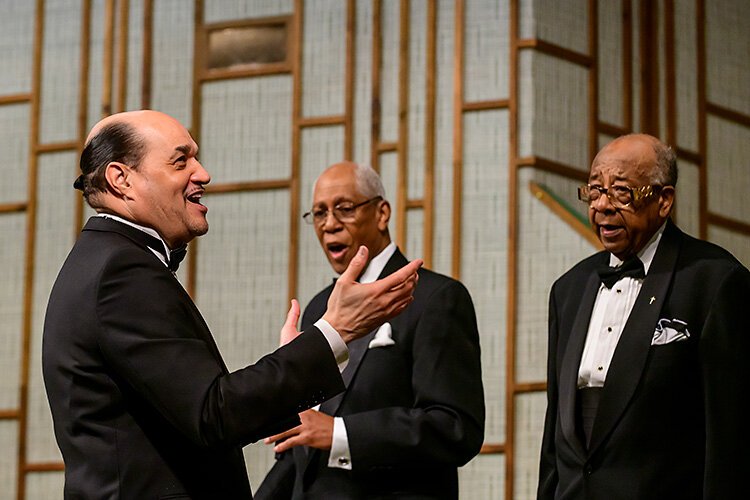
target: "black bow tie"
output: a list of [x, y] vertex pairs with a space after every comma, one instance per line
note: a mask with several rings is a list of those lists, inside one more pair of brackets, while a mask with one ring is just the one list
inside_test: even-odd
[[597, 272], [603, 284], [609, 289], [618, 281], [624, 277], [640, 278], [641, 279], [645, 277], [645, 272], [643, 264], [639, 258], [635, 257], [631, 257], [624, 262], [621, 266], [615, 267], [611, 267], [607, 265], [602, 265], [597, 268]]
[[170, 254], [168, 264], [169, 269], [173, 272], [177, 272], [180, 264], [183, 260], [186, 254], [188, 246], [184, 245], [176, 249], [170, 251]]

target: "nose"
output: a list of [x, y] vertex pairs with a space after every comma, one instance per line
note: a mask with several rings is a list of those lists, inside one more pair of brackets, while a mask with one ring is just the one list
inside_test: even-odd
[[210, 183], [211, 179], [210, 175], [208, 172], [197, 159], [194, 159], [196, 167], [191, 177], [191, 180], [196, 183], [203, 185]]
[[614, 207], [611, 202], [606, 192], [602, 192], [598, 198], [590, 203], [590, 207], [594, 210], [600, 212], [606, 212], [613, 211]]
[[322, 230], [328, 232], [333, 232], [342, 227], [341, 222], [335, 217], [332, 209], [329, 209], [326, 213], [325, 218], [321, 226]]

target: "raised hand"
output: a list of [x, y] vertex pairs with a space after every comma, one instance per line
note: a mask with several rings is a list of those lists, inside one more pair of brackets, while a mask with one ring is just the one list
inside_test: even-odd
[[367, 284], [361, 284], [355, 281], [367, 265], [368, 249], [362, 245], [356, 255], [337, 281], [333, 291], [328, 301], [327, 310], [323, 317], [333, 328], [337, 330], [345, 342], [349, 342], [366, 334], [381, 324], [403, 311], [413, 299], [412, 295], [418, 279], [417, 271], [424, 261], [416, 259], [394, 273], [380, 280]]
[[287, 314], [285, 322], [280, 331], [280, 346], [283, 346], [290, 342], [301, 333], [297, 329], [297, 325], [300, 315], [300, 305], [296, 299], [292, 299], [290, 309]]

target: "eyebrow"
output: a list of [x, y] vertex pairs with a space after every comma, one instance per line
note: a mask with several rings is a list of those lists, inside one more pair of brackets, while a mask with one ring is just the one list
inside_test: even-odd
[[[175, 149], [175, 153], [172, 155], [172, 159], [176, 159], [180, 153], [189, 156], [193, 153], [193, 149], [190, 145], [186, 144], [185, 145], [181, 145], [176, 147]], [[193, 156], [197, 156], [197, 147], [194, 152]]]

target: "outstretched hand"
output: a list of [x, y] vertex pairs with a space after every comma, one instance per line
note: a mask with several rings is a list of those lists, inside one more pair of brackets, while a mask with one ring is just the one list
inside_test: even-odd
[[361, 284], [356, 281], [364, 269], [368, 261], [368, 248], [361, 246], [345, 271], [339, 278], [328, 301], [327, 310], [323, 317], [341, 336], [347, 343], [366, 334], [381, 324], [403, 311], [413, 300], [413, 292], [418, 280], [417, 272], [423, 263], [422, 259], [416, 259], [387, 277], [368, 284]]
[[334, 417], [318, 411], [310, 409], [299, 414], [301, 424], [293, 428], [273, 436], [264, 439], [265, 444], [277, 443], [274, 447], [274, 452], [279, 453], [283, 452], [295, 446], [302, 446], [302, 445], [325, 450], [329, 450], [332, 446]]

